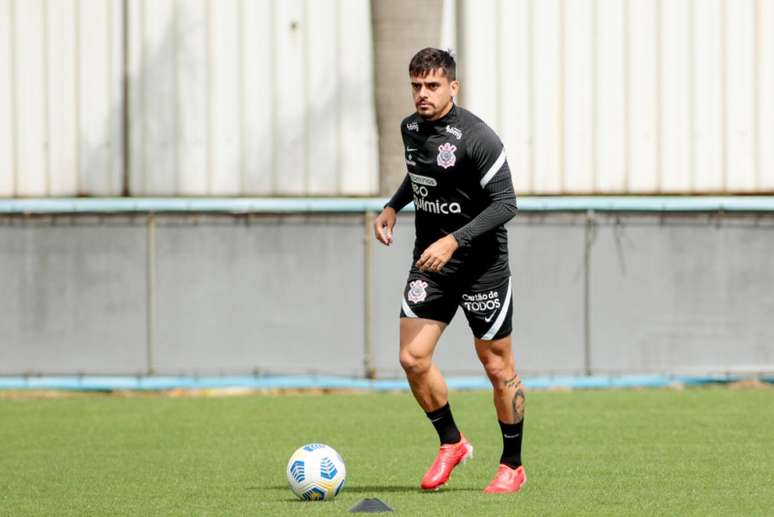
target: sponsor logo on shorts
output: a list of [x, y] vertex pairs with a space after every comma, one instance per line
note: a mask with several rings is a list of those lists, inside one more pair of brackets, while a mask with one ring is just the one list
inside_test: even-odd
[[486, 293], [464, 294], [462, 295], [463, 303], [465, 310], [476, 313], [484, 313], [489, 311], [493, 312], [484, 320], [489, 322], [497, 311], [501, 308], [501, 303], [498, 291], [490, 291]]
[[426, 299], [427, 295], [426, 289], [428, 285], [428, 283], [421, 280], [416, 280], [408, 284], [410, 288], [407, 294], [407, 300], [413, 303], [418, 303], [423, 301]]

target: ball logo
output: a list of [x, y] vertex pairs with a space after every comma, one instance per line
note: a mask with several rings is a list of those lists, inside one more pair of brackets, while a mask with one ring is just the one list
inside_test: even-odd
[[318, 487], [315, 487], [302, 494], [302, 499], [309, 501], [313, 501], [324, 500], [326, 497], [326, 493]]
[[297, 461], [293, 462], [289, 470], [289, 471], [293, 478], [297, 483], [302, 483], [305, 479], [304, 466], [304, 462], [300, 460], [295, 460]]
[[425, 300], [427, 296], [426, 288], [428, 285], [428, 283], [421, 280], [415, 280], [409, 284], [410, 288], [407, 294], [407, 298], [409, 302], [416, 303], [421, 302]]
[[335, 467], [334, 463], [328, 458], [323, 458], [320, 463], [321, 471], [321, 477], [325, 479], [331, 480], [335, 477], [337, 473], [337, 469]]
[[458, 148], [450, 143], [445, 143], [440, 145], [438, 149], [437, 164], [445, 169], [454, 166], [456, 162], [456, 157], [454, 153]]

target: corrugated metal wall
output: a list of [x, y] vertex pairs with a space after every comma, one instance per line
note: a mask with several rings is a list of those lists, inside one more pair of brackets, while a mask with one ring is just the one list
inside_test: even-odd
[[378, 186], [370, 13], [368, 0], [133, 0], [129, 1], [131, 169], [131, 192], [136, 195], [338, 195], [375, 193]]
[[[370, 195], [378, 189], [377, 141], [374, 108], [370, 3], [363, 0], [0, 0], [0, 196], [121, 195], [126, 186], [130, 195]], [[128, 83], [124, 85], [124, 63], [128, 72]]]
[[774, 192], [774, 0], [460, 0], [458, 20], [462, 103], [497, 128], [505, 143], [519, 193], [733, 193]]
[[122, 146], [121, 89], [122, 51], [122, 12], [120, 0], [0, 0], [0, 196], [49, 196], [81, 194], [112, 195], [120, 193], [123, 173]]
[[[359, 0], [0, 0], [0, 196], [143, 195], [364, 195], [377, 193], [378, 176], [370, 2]], [[519, 193], [737, 193], [774, 191], [774, 146], [768, 145], [774, 133], [774, 0], [460, 0], [456, 13], [463, 93], [460, 101], [494, 126], [505, 140]], [[125, 63], [129, 73], [127, 85], [122, 81]]]

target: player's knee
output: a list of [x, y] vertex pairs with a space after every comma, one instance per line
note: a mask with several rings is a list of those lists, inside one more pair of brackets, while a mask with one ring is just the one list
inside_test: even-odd
[[400, 363], [405, 372], [409, 375], [415, 375], [424, 373], [430, 368], [431, 362], [429, 358], [420, 357], [405, 351], [400, 354]]
[[494, 355], [485, 359], [483, 363], [484, 368], [487, 375], [495, 387], [513, 376], [513, 367], [502, 357]]

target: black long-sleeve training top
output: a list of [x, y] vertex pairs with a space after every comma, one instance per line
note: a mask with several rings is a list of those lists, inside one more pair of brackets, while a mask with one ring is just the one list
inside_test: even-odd
[[445, 235], [452, 234], [460, 245], [448, 265], [452, 268], [470, 260], [483, 259], [487, 262], [499, 258], [507, 258], [507, 232], [504, 224], [516, 214], [516, 198], [503, 144], [491, 128], [471, 112], [454, 105], [447, 115], [437, 121], [427, 121], [415, 113], [403, 120], [401, 126], [408, 174], [386, 206], [399, 211], [413, 200], [416, 208], [414, 256], [416, 260], [428, 246]]

